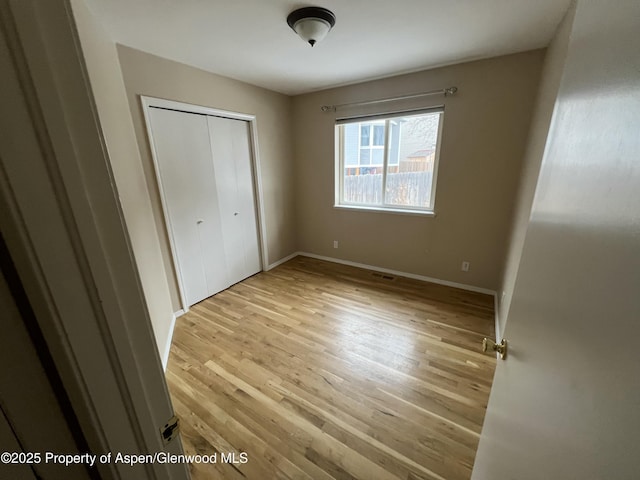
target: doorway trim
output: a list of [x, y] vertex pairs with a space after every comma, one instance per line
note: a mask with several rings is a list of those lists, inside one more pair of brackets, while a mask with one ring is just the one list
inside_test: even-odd
[[151, 154], [153, 160], [156, 183], [158, 187], [166, 230], [169, 241], [173, 266], [177, 282], [182, 311], [186, 313], [189, 309], [186, 299], [182, 274], [178, 260], [176, 244], [173, 234], [173, 229], [169, 215], [164, 189], [160, 175], [159, 163], [152, 132], [149, 109], [153, 107], [190, 113], [213, 116], [242, 121], [246, 121], [249, 125], [252, 174], [253, 186], [256, 206], [260, 261], [263, 272], [267, 270], [268, 253], [265, 219], [261, 170], [258, 143], [257, 119], [255, 115], [229, 111], [220, 109], [153, 97], [140, 95], [143, 113]]
[[[70, 1], [0, 0], [0, 67], [2, 111], [2, 141], [2, 153], [0, 161], [0, 230], [52, 359], [91, 452], [165, 452], [178, 455], [184, 453], [180, 437], [165, 445], [159, 429], [174, 413], [154, 337], [152, 326], [115, 185], [109, 156], [96, 107]], [[102, 463], [95, 468], [101, 478], [170, 480], [190, 478], [185, 464], [154, 463], [132, 467], [125, 464]]]

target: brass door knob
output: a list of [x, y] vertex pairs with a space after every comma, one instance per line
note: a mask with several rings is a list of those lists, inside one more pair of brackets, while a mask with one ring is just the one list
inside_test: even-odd
[[504, 360], [506, 358], [508, 349], [506, 340], [502, 338], [501, 343], [497, 344], [492, 340], [484, 337], [482, 344], [482, 348], [483, 352], [491, 351], [500, 353], [500, 358]]

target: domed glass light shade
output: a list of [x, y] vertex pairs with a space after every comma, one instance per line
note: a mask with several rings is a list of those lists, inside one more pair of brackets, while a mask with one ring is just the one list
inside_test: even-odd
[[335, 24], [335, 15], [329, 10], [319, 7], [306, 7], [294, 11], [289, 14], [287, 18], [287, 23], [299, 36], [313, 47], [317, 42], [321, 41]]

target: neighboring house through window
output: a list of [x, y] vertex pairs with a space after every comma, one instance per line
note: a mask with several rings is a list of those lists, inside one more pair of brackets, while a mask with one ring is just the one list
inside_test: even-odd
[[340, 120], [335, 128], [339, 141], [337, 156], [336, 206], [355, 208], [433, 213], [443, 108], [419, 112], [356, 118]]

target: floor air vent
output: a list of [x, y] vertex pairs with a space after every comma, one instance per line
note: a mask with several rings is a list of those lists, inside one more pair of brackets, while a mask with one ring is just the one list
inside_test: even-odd
[[389, 280], [391, 281], [396, 279], [397, 278], [391, 275], [374, 272], [373, 274], [372, 272], [372, 276], [378, 278], [385, 280]]

